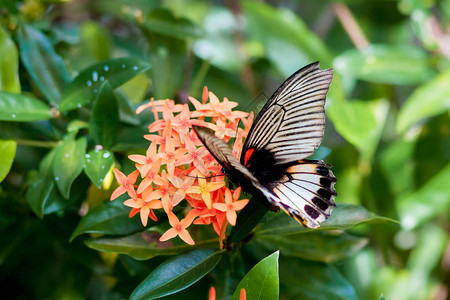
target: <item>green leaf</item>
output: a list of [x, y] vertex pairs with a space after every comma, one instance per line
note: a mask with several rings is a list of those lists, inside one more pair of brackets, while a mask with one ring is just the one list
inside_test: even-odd
[[58, 103], [61, 99], [62, 91], [65, 85], [69, 80], [63, 60], [55, 51], [53, 46], [44, 34], [30, 26], [23, 23], [19, 26], [18, 35], [18, 40], [20, 47], [20, 54], [21, 60], [34, 82], [42, 93], [50, 103]]
[[84, 166], [84, 170], [87, 175], [94, 184], [99, 188], [101, 188], [104, 179], [106, 175], [111, 168], [113, 164], [114, 160], [113, 155], [109, 150], [103, 150], [96, 149], [90, 151], [85, 155]]
[[221, 258], [221, 253], [206, 249], [192, 251], [188, 253], [172, 258], [164, 262], [151, 272], [146, 279], [143, 280], [133, 292], [130, 297], [131, 300], [146, 299], [153, 299], [173, 294], [190, 286], [206, 275], [214, 268]]
[[369, 243], [367, 238], [361, 238], [342, 233], [337, 233], [325, 231], [311, 231], [307, 233], [300, 233], [288, 235], [256, 235], [253, 241], [257, 243], [259, 246], [271, 251], [278, 249], [286, 256], [301, 258], [303, 259], [328, 263], [340, 261], [353, 256]]
[[39, 166], [39, 172], [38, 170], [37, 180], [31, 184], [28, 188], [26, 196], [27, 201], [33, 211], [39, 218], [43, 218], [44, 212], [44, 208], [55, 186], [55, 184], [52, 169], [52, 164], [56, 153], [56, 149], [53, 149], [43, 158]]
[[372, 45], [363, 49], [351, 49], [336, 58], [333, 63], [335, 70], [345, 77], [349, 77], [379, 83], [384, 83], [396, 85], [410, 85], [423, 82], [429, 78], [434, 72], [429, 63], [427, 53], [422, 49], [409, 46]]
[[238, 300], [241, 288], [246, 290], [246, 299], [250, 300], [255, 299], [266, 300], [278, 299], [279, 295], [279, 274], [278, 265], [279, 251], [276, 251], [259, 262], [250, 270], [240, 282], [231, 299], [234, 300]]
[[402, 106], [398, 116], [396, 127], [398, 133], [402, 134], [412, 125], [426, 118], [437, 115], [450, 109], [450, 85], [448, 84], [450, 81], [450, 69], [441, 73], [428, 82], [417, 88]]
[[18, 71], [19, 65], [18, 51], [15, 44], [9, 36], [6, 30], [0, 25], [0, 86], [0, 91], [5, 91], [15, 93], [21, 93], [21, 88]]
[[107, 201], [92, 209], [83, 217], [71, 236], [70, 240], [72, 240], [76, 237], [84, 233], [95, 233], [115, 235], [123, 235], [132, 233], [142, 229], [142, 225], [138, 219], [140, 218], [129, 219], [130, 208], [123, 205], [119, 198], [114, 201]]
[[282, 8], [275, 8], [265, 3], [252, 1], [244, 1], [243, 6], [247, 24], [245, 30], [250, 39], [255, 40], [263, 44], [265, 48], [266, 55], [282, 73], [285, 77], [290, 75], [303, 66], [313, 61], [320, 60], [323, 66], [331, 66], [332, 57], [330, 53], [320, 38], [308, 29], [307, 25], [290, 10]]
[[11, 168], [15, 155], [17, 146], [17, 142], [14, 140], [0, 140], [0, 184], [8, 174]]
[[163, 9], [156, 9], [149, 15], [144, 19], [142, 26], [149, 31], [163, 35], [169, 36], [173, 38], [182, 39], [195, 38], [200, 36], [202, 32], [194, 23], [187, 19], [183, 18], [176, 18], [169, 10]]
[[[98, 251], [126, 254], [137, 260], [146, 260], [157, 256], [178, 255], [197, 248], [217, 248], [219, 243], [217, 238], [197, 242], [193, 246], [185, 244], [175, 245], [170, 241], [168, 242], [160, 242], [159, 239], [161, 236], [161, 230], [157, 227], [153, 227], [144, 232], [121, 237], [106, 237], [94, 238], [85, 242], [87, 246]], [[143, 225], [139, 223], [141, 229]]]
[[28, 96], [14, 93], [4, 92], [0, 92], [0, 121], [17, 121], [21, 122], [28, 121], [36, 121], [47, 120], [51, 118], [52, 116], [51, 108], [47, 105], [41, 101], [35, 98]]
[[98, 96], [94, 104], [89, 125], [89, 131], [91, 136], [95, 143], [101, 145], [105, 148], [110, 148], [114, 143], [115, 138], [117, 135], [117, 131], [119, 127], [119, 109], [117, 100], [108, 82], [105, 82], [101, 87], [99, 91]]
[[386, 300], [384, 294], [381, 294], [379, 298], [377, 299], [380, 300]]
[[280, 267], [284, 271], [280, 273], [280, 282], [283, 287], [285, 292], [283, 295], [288, 299], [317, 300], [325, 300], [329, 299], [344, 300], [355, 300], [359, 299], [354, 288], [340, 272], [337, 268], [330, 264], [321, 263], [306, 261], [296, 258], [286, 258], [282, 257], [280, 260]]
[[444, 216], [450, 207], [450, 185], [448, 184], [450, 181], [450, 164], [447, 164], [439, 173], [434, 176], [422, 187], [418, 190], [410, 194], [403, 196], [396, 201], [396, 204], [402, 227], [409, 230], [413, 229], [438, 215], [444, 214]]
[[94, 58], [97, 61], [102, 61], [108, 59], [110, 55], [111, 49], [111, 41], [110, 34], [108, 30], [97, 23], [93, 21], [88, 21], [83, 23], [80, 29], [80, 43], [83, 49], [83, 52], [87, 55]]
[[70, 133], [65, 136], [62, 144], [57, 148], [52, 165], [54, 179], [59, 190], [64, 197], [68, 199], [70, 192], [71, 186], [73, 182], [83, 170], [85, 150], [86, 152], [87, 141], [85, 137], [82, 137], [75, 141], [75, 133]]
[[[319, 228], [313, 231], [324, 230], [346, 230], [357, 225], [365, 223], [394, 222], [398, 222], [396, 221], [385, 217], [381, 217], [368, 211], [363, 207], [358, 205], [338, 203], [336, 208], [334, 208], [329, 219], [323, 222]], [[284, 213], [281, 212], [277, 214], [274, 214], [263, 224], [255, 230], [255, 235], [287, 235], [291, 234], [311, 232], [312, 230], [303, 227], [293, 219]]]
[[60, 111], [68, 111], [82, 106], [93, 101], [96, 98], [100, 88], [104, 81], [108, 81], [112, 89], [115, 89], [138, 74], [149, 69], [151, 65], [137, 58], [129, 57], [127, 58], [120, 58], [108, 60], [94, 65], [81, 72], [67, 87], [64, 91], [63, 99], [59, 106]]
[[246, 237], [253, 229], [258, 223], [264, 215], [268, 212], [268, 208], [257, 200], [252, 197], [249, 202], [239, 214], [237, 219], [236, 224], [232, 229], [229, 237], [231, 242], [236, 242], [240, 241]]
[[359, 149], [364, 159], [370, 161], [374, 155], [380, 139], [382, 130], [384, 127], [389, 108], [389, 103], [384, 99], [379, 99], [370, 101], [346, 101], [329, 107], [328, 111], [328, 115], [339, 133], [349, 142]]

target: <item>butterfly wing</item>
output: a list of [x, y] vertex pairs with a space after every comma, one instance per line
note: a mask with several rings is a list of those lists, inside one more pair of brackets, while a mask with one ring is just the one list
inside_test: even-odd
[[255, 120], [244, 144], [241, 159], [241, 163], [248, 166], [261, 158], [255, 156], [252, 160], [253, 153], [258, 153], [268, 152], [273, 159], [273, 164], [282, 164], [303, 159], [314, 153], [322, 141], [325, 125], [325, 115], [324, 110], [325, 98], [332, 80], [332, 69], [320, 70], [318, 61], [301, 69], [288, 78], [277, 90], [267, 102]]

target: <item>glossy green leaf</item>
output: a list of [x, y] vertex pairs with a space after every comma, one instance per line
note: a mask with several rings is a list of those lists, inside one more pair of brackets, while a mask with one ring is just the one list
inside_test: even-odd
[[381, 294], [379, 298], [377, 299], [380, 300], [386, 300], [384, 294]]
[[250, 234], [253, 229], [259, 222], [264, 215], [268, 212], [268, 208], [257, 200], [253, 198], [250, 201], [239, 214], [237, 219], [236, 224], [232, 229], [229, 237], [231, 242], [236, 242], [240, 241]]
[[255, 299], [266, 300], [278, 299], [279, 295], [279, 267], [278, 265], [279, 251], [276, 251], [259, 262], [248, 272], [238, 285], [231, 299], [234, 300], [238, 300], [241, 288], [246, 290], [246, 299], [250, 300]]
[[300, 258], [308, 260], [330, 263], [341, 261], [352, 256], [368, 244], [368, 239], [353, 236], [343, 233], [336, 233], [325, 231], [314, 231], [314, 232], [291, 234], [292, 235], [256, 235], [254, 240], [259, 246], [271, 251], [279, 249], [283, 255]]
[[355, 289], [339, 271], [334, 265], [307, 261], [296, 258], [288, 258], [282, 257], [280, 260], [280, 267], [284, 271], [280, 273], [280, 283], [285, 291], [284, 296], [288, 299], [317, 300], [326, 300], [330, 299], [343, 300], [353, 300], [362, 299], [357, 296]]
[[138, 74], [150, 69], [150, 65], [146, 62], [134, 57], [130, 57], [126, 58], [121, 58], [113, 59], [101, 62], [90, 67], [81, 72], [67, 87], [64, 92], [63, 99], [58, 107], [62, 111], [66, 111], [78, 108], [91, 102], [96, 98], [100, 88], [104, 81], [108, 81], [112, 89], [116, 88], [132, 78]]
[[1, 183], [8, 174], [11, 168], [15, 155], [17, 146], [17, 142], [13, 140], [0, 140], [0, 181]]
[[42, 218], [44, 214], [44, 208], [48, 200], [50, 195], [55, 187], [55, 183], [53, 175], [52, 166], [56, 151], [53, 149], [44, 157], [40, 163], [36, 181], [31, 184], [28, 188], [26, 196], [27, 201], [33, 211], [38, 217]]
[[[94, 238], [86, 241], [86, 245], [91, 248], [99, 251], [125, 254], [137, 260], [146, 260], [157, 256], [178, 255], [194, 249], [203, 248], [218, 248], [219, 242], [217, 238], [195, 242], [197, 243], [193, 246], [180, 242], [181, 244], [174, 245], [171, 241], [167, 242], [160, 242], [159, 239], [162, 235], [159, 228], [149, 228], [146, 232], [138, 233], [122, 237], [106, 237]], [[143, 225], [139, 223], [141, 229]], [[112, 227], [114, 224], [110, 223]]]
[[56, 185], [63, 196], [68, 199], [70, 192], [71, 186], [73, 182], [83, 170], [85, 151], [86, 151], [87, 141], [85, 137], [82, 137], [75, 141], [75, 133], [69, 133], [64, 139], [62, 144], [57, 148], [54, 159], [52, 163], [53, 174]]
[[129, 216], [130, 208], [123, 205], [119, 198], [114, 201], [106, 201], [88, 212], [82, 219], [72, 234], [70, 240], [72, 240], [76, 237], [84, 233], [96, 233], [114, 235], [121, 235], [133, 233], [143, 228], [140, 222], [139, 218], [130, 219]]
[[100, 88], [98, 95], [93, 107], [89, 125], [89, 132], [92, 138], [97, 145], [101, 145], [105, 148], [109, 148], [113, 145], [119, 125], [119, 109], [117, 100], [108, 82], [105, 82]]
[[345, 53], [334, 59], [333, 66], [341, 75], [372, 82], [383, 83], [398, 85], [407, 85], [420, 83], [428, 79], [434, 72], [429, 63], [427, 53], [419, 48], [400, 46], [376, 45], [372, 45], [361, 50], [357, 49], [352, 49], [345, 52]]
[[438, 215], [445, 215], [450, 208], [450, 185], [448, 184], [450, 181], [450, 164], [448, 164], [440, 172], [431, 178], [429, 180], [425, 185], [418, 190], [410, 194], [403, 196], [395, 202], [399, 214], [402, 227], [409, 230], [415, 228], [420, 225]]
[[36, 121], [47, 120], [52, 117], [52, 112], [50, 107], [41, 101], [35, 98], [25, 95], [18, 94], [14, 93], [4, 92], [0, 92], [0, 121], [17, 121], [21, 122], [28, 121]]
[[9, 36], [6, 30], [0, 25], [0, 86], [0, 91], [3, 91], [15, 93], [21, 93], [21, 88], [18, 71], [19, 65], [18, 51], [15, 44]]
[[84, 170], [87, 175], [94, 184], [99, 188], [101, 188], [104, 179], [106, 175], [113, 165], [114, 159], [113, 155], [110, 151], [106, 150], [101, 150], [95, 149], [90, 151], [85, 155], [84, 166]]
[[206, 249], [192, 251], [188, 253], [177, 256], [164, 262], [151, 272], [148, 277], [141, 282], [131, 295], [130, 299], [134, 300], [145, 299], [154, 299], [173, 294], [190, 286], [206, 275], [214, 268], [221, 258], [221, 253]]
[[403, 133], [412, 125], [426, 118], [437, 115], [450, 109], [450, 85], [448, 84], [450, 81], [450, 70], [446, 70], [435, 77], [415, 90], [402, 106], [398, 116], [396, 127], [398, 133]]
[[349, 142], [359, 149], [364, 159], [371, 161], [376, 151], [387, 116], [389, 108], [389, 103], [383, 99], [368, 101], [347, 101], [331, 106], [328, 111], [328, 115], [339, 133]]
[[[315, 231], [320, 230], [345, 230], [360, 224], [367, 223], [393, 222], [397, 222], [397, 221], [384, 217], [382, 217], [370, 212], [363, 207], [358, 205], [338, 203], [336, 208], [333, 209], [330, 218], [323, 222], [318, 229], [313, 230]], [[280, 213], [274, 214], [263, 224], [255, 230], [255, 235], [287, 235], [291, 234], [311, 232], [312, 230], [303, 227], [293, 219], [281, 211]]]
[[264, 45], [266, 55], [283, 74], [285, 76], [289, 76], [304, 65], [319, 60], [322, 67], [327, 66], [331, 66], [331, 55], [320, 38], [308, 29], [305, 23], [290, 10], [281, 8], [276, 9], [265, 3], [252, 1], [247, 1], [243, 3], [244, 13], [247, 18], [246, 32], [251, 39], [258, 41]]
[[21, 60], [34, 82], [42, 93], [50, 103], [60, 103], [62, 92], [65, 85], [69, 80], [69, 78], [62, 58], [55, 52], [53, 46], [44, 34], [30, 26], [23, 23], [19, 26], [18, 35], [18, 40], [20, 47], [20, 54]]

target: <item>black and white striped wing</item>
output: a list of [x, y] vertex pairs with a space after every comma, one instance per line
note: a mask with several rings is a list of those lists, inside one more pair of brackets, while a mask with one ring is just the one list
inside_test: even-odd
[[232, 153], [232, 149], [222, 140], [216, 137], [214, 133], [210, 129], [203, 127], [193, 126], [193, 128], [204, 145], [218, 162], [227, 170], [236, 170], [242, 173], [248, 179], [254, 181], [258, 180], [250, 173], [246, 167], [242, 165], [236, 157]]
[[303, 160], [294, 165], [288, 166], [280, 180], [271, 183], [267, 185], [267, 190], [263, 191], [265, 195], [271, 203], [279, 207], [305, 227], [316, 228], [320, 226], [320, 223], [327, 219], [331, 215], [332, 206], [336, 206], [334, 200], [336, 193], [334, 186], [336, 179], [334, 175], [325, 163], [321, 161]]
[[274, 157], [274, 164], [280, 164], [300, 160], [312, 155], [322, 141], [325, 125], [325, 115], [324, 111], [325, 99], [333, 76], [332, 69], [320, 70], [318, 61], [299, 70], [286, 80], [271, 97], [258, 115], [244, 144], [241, 159], [241, 163], [247, 166], [248, 161], [251, 157], [251, 153], [259, 151], [270, 152]]

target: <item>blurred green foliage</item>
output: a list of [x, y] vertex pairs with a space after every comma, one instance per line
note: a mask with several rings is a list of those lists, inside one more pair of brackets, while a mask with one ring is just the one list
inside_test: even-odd
[[[171, 299], [206, 299], [210, 286], [215, 286], [218, 299], [237, 299], [241, 287], [245, 287], [248, 299], [275, 299], [413, 299], [445, 299], [450, 293], [445, 281], [450, 275], [448, 234], [450, 209], [450, 47], [450, 0], [346, 1], [217, 1], [213, 3], [191, 0], [163, 1], [131, 0], [85, 1], [5, 0], [0, 3], [0, 223], [0, 285], [6, 299], [150, 299], [164, 296]], [[113, 188], [111, 170], [114, 165], [127, 173], [131, 165], [126, 155], [141, 151], [149, 145], [142, 137], [153, 118], [150, 113], [134, 114], [136, 106], [152, 97], [186, 102], [188, 94], [199, 98], [204, 85], [219, 96], [239, 102], [241, 109], [260, 106], [255, 99], [265, 100], [285, 78], [301, 67], [318, 60], [323, 68], [334, 67], [334, 77], [327, 101], [327, 128], [323, 145], [318, 155], [327, 157], [337, 178], [338, 206], [319, 230], [306, 230], [283, 214], [267, 214], [248, 237], [253, 224], [239, 224], [232, 231], [233, 250], [218, 252], [218, 243], [209, 230], [193, 232], [197, 242], [194, 247], [176, 242], [167, 246], [157, 242], [167, 223], [163, 216], [156, 226], [143, 227], [136, 218], [128, 219], [129, 210], [118, 201], [107, 201]], [[262, 213], [253, 210], [256, 219]]]

